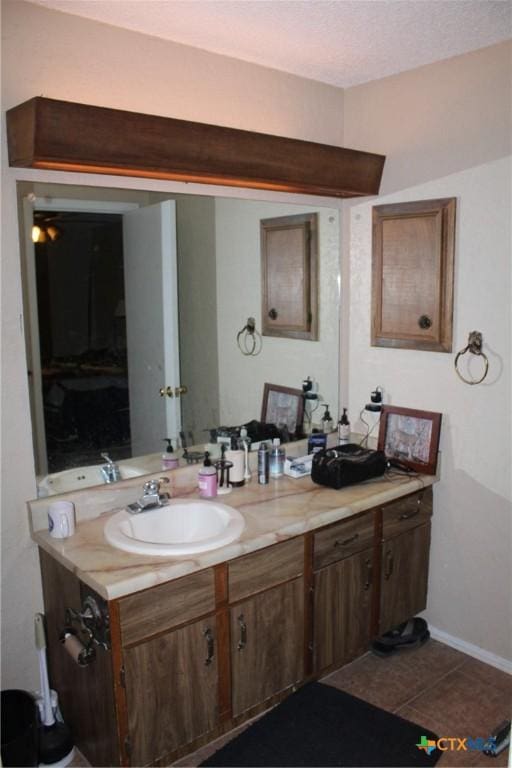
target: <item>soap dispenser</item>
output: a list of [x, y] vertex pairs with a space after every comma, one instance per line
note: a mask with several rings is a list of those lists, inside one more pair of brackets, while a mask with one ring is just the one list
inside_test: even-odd
[[322, 417], [321, 422], [322, 428], [322, 432], [326, 434], [332, 432], [333, 428], [333, 420], [331, 415], [329, 411], [329, 405], [325, 403], [321, 404], [325, 409], [324, 415]]
[[201, 498], [215, 498], [217, 495], [217, 472], [210, 459], [208, 450], [204, 455], [204, 460], [203, 465], [199, 471], [198, 478], [199, 494]]
[[178, 459], [174, 454], [174, 452], [172, 444], [172, 440], [169, 438], [164, 438], [162, 441], [167, 442], [167, 446], [166, 451], [162, 456], [162, 470], [170, 470], [178, 468], [179, 464]]

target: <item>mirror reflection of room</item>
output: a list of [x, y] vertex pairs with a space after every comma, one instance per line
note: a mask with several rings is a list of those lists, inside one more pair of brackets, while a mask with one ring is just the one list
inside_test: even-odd
[[118, 459], [131, 456], [122, 231], [122, 217], [117, 214], [102, 214], [74, 212], [48, 212], [35, 210], [34, 214], [33, 237], [34, 241], [43, 404], [48, 466], [49, 472], [97, 462], [101, 452], [107, 452]]
[[[189, 195], [172, 195], [142, 191], [22, 183], [19, 197], [32, 200], [28, 233], [35, 224], [44, 233], [36, 243], [26, 233], [24, 282], [31, 332], [26, 338], [37, 475], [102, 463], [102, 452], [116, 461], [165, 451], [164, 437], [179, 446], [181, 432], [188, 446], [208, 444], [211, 431], [220, 426], [237, 426], [260, 419], [265, 382], [298, 389], [308, 375], [315, 381], [321, 400], [337, 402], [339, 262], [339, 226], [337, 209], [253, 200]], [[243, 356], [237, 344], [237, 333], [251, 315], [262, 330], [261, 220], [303, 213], [318, 214], [318, 341], [262, 336], [261, 352], [256, 356]], [[152, 253], [156, 229], [164, 232], [156, 245], [164, 250], [165, 239], [174, 240], [174, 261], [162, 259], [154, 266]], [[166, 289], [176, 280], [176, 297]], [[30, 287], [32, 271], [36, 289]], [[159, 395], [171, 391], [172, 397]]]

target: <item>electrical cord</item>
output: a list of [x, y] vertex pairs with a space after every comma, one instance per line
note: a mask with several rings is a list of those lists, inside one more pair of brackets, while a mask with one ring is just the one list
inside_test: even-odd
[[368, 447], [368, 440], [370, 436], [376, 427], [376, 426], [380, 424], [380, 412], [379, 417], [375, 422], [371, 428], [369, 423], [363, 419], [363, 415], [367, 409], [363, 408], [360, 413], [359, 418], [361, 422], [365, 425], [367, 430], [366, 435], [362, 439], [359, 444], [362, 448], [364, 446]]

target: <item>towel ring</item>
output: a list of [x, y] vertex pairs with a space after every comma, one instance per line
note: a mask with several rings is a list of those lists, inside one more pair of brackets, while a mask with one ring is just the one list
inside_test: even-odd
[[246, 324], [238, 333], [236, 338], [238, 347], [244, 356], [256, 356], [261, 352], [262, 346], [262, 337], [255, 327], [255, 318], [249, 317]]
[[[486, 377], [488, 372], [489, 364], [488, 358], [482, 350], [483, 337], [481, 333], [477, 331], [473, 331], [469, 333], [467, 346], [462, 350], [457, 353], [454, 363], [455, 369], [457, 374], [462, 381], [470, 385], [475, 385], [481, 383]], [[482, 376], [476, 380], [465, 378], [458, 369], [458, 364], [459, 358], [463, 356], [468, 351], [475, 355], [483, 357], [484, 363], [484, 371]]]

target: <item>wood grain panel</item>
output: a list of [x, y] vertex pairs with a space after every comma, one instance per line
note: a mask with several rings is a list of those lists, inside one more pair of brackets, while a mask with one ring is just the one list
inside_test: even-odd
[[[303, 628], [304, 612], [304, 581], [300, 578], [252, 597], [231, 609], [232, 706], [234, 717], [278, 692], [303, 679], [304, 674], [303, 653], [304, 632]], [[247, 629], [243, 634], [241, 626], [242, 621]]]
[[206, 569], [120, 599], [119, 605], [121, 629], [123, 645], [134, 643], [214, 610], [215, 606], [215, 582], [213, 569]]
[[229, 575], [229, 599], [231, 603], [290, 579], [297, 577], [303, 573], [304, 561], [304, 537], [297, 537], [242, 557], [228, 563]]
[[58, 691], [60, 706], [65, 720], [72, 730], [74, 742], [93, 766], [116, 766], [120, 764], [115, 713], [111, 653], [99, 647], [96, 648], [96, 659], [86, 668], [79, 667], [64, 649], [59, 640], [59, 635], [65, 625], [65, 608], [74, 608], [80, 611], [82, 600], [80, 580], [46, 553], [39, 549], [47, 632], [47, 653], [51, 687]]
[[317, 259], [317, 233], [318, 229], [317, 214], [313, 213], [267, 219], [260, 221], [262, 278], [262, 331], [263, 335], [316, 340], [318, 336]]
[[426, 608], [431, 525], [426, 523], [382, 543], [382, 571], [379, 633], [383, 633], [412, 617]]
[[432, 488], [430, 487], [419, 492], [397, 500], [383, 507], [383, 538], [388, 539], [401, 534], [405, 531], [429, 521], [432, 515], [433, 509], [433, 497]]
[[346, 558], [315, 573], [314, 634], [314, 669], [317, 674], [328, 668], [339, 666], [367, 651], [370, 637], [374, 563], [374, 549], [370, 548], [350, 557]]
[[171, 179], [343, 197], [378, 194], [385, 157], [380, 155], [311, 142], [176, 119], [36, 97], [8, 111], [7, 116], [7, 129], [9, 164], [13, 166]]
[[370, 511], [354, 519], [352, 518], [334, 524], [314, 534], [314, 568], [317, 570], [373, 545], [375, 531], [374, 512]]
[[217, 696], [218, 682], [217, 653], [209, 664], [204, 663], [207, 657], [207, 643], [205, 632], [210, 630], [217, 644], [216, 621], [213, 616], [124, 650], [132, 766], [141, 766], [158, 761], [160, 757], [195, 739], [203, 733], [213, 729], [218, 720]]
[[372, 345], [422, 349], [449, 352], [452, 347], [453, 287], [456, 198], [446, 198], [376, 206], [373, 209], [372, 311]]

